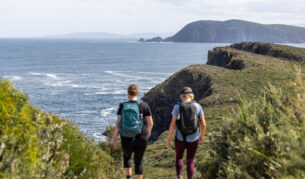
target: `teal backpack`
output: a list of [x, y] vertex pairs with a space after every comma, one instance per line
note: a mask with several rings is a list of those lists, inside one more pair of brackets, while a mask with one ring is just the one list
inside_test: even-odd
[[135, 102], [137, 103], [127, 102], [123, 103], [122, 111], [121, 114], [121, 118], [119, 124], [119, 133], [124, 137], [136, 138], [134, 137], [139, 134], [140, 134], [142, 130], [143, 122], [141, 118], [139, 107], [139, 104], [142, 102], [140, 101]]

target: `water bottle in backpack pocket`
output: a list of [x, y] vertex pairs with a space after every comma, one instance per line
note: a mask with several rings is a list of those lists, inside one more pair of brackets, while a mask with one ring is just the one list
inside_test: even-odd
[[141, 116], [139, 108], [140, 101], [136, 101], [138, 102], [127, 102], [123, 103], [122, 111], [121, 114], [121, 118], [119, 124], [119, 133], [124, 137], [126, 137], [135, 138], [136, 135], [140, 134], [142, 130], [143, 122], [141, 118]]

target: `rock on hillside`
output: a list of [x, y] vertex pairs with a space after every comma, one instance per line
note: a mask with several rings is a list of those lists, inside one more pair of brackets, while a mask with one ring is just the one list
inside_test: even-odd
[[152, 110], [154, 119], [154, 127], [151, 138], [153, 140], [157, 139], [157, 138], [163, 131], [167, 130], [170, 124], [171, 120], [171, 112], [173, 105], [179, 102], [179, 97], [181, 89], [185, 86], [191, 87], [194, 91], [196, 95], [196, 100], [202, 99], [211, 94], [211, 90], [212, 80], [210, 75], [199, 69], [190, 67], [192, 68], [186, 68], [178, 72], [160, 85], [157, 86], [151, 90], [144, 96], [143, 100], [149, 104]]
[[[239, 100], [239, 95], [255, 98], [265, 86], [271, 83], [276, 86], [281, 86], [284, 82], [293, 81], [295, 70], [291, 64], [294, 64], [304, 60], [305, 56], [305, 49], [279, 45], [264, 43], [258, 43], [240, 43], [225, 47], [219, 47], [209, 51], [207, 65], [193, 65], [185, 68], [172, 75], [169, 79], [158, 85], [145, 94], [143, 98], [150, 106], [153, 114], [154, 126], [152, 133], [151, 140], [155, 141], [162, 132], [168, 130], [171, 120], [171, 111], [173, 107], [179, 100], [179, 94], [182, 87], [187, 86], [191, 87], [195, 94], [195, 100], [203, 106], [209, 127], [208, 130], [217, 129], [217, 120], [223, 115], [230, 113], [232, 108]], [[304, 63], [300, 63], [301, 67], [305, 67]]]

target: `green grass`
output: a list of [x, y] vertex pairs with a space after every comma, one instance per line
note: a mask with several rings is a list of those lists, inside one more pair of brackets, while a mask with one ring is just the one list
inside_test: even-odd
[[[245, 70], [232, 70], [220, 67], [207, 65], [192, 65], [181, 70], [172, 76], [166, 81], [158, 86], [152, 91], [157, 94], [159, 90], [164, 92], [168, 84], [171, 84], [171, 80], [174, 80], [179, 74], [187, 71], [193, 74], [198, 74], [203, 73], [211, 76], [213, 82], [211, 95], [205, 98], [197, 100], [204, 108], [207, 125], [206, 140], [200, 144], [196, 157], [195, 165], [202, 168], [202, 163], [206, 160], [210, 160], [211, 156], [208, 152], [208, 136], [215, 132], [219, 131], [223, 123], [222, 119], [233, 114], [233, 110], [241, 103], [240, 98], [244, 97], [250, 100], [255, 99], [261, 96], [264, 89], [271, 84], [276, 88], [288, 89], [288, 84], [295, 80], [296, 73], [295, 66], [298, 66], [303, 72], [305, 69], [305, 64], [292, 61], [288, 61], [282, 58], [281, 59], [270, 56], [256, 54], [240, 50], [235, 49], [231, 47], [223, 47], [226, 51], [233, 52], [236, 54], [233, 58], [243, 60], [246, 66]], [[175, 153], [173, 149], [167, 150], [165, 147], [165, 143], [164, 141], [168, 132], [164, 132], [155, 143], [149, 146], [146, 155], [145, 168], [149, 168], [149, 171], [159, 171], [159, 175], [167, 176], [172, 173], [172, 179], [175, 174]], [[280, 49], [288, 53], [305, 56], [304, 49], [289, 47], [278, 45], [274, 45], [274, 48]], [[155, 173], [147, 172], [146, 176], [151, 179]], [[200, 173], [196, 173], [196, 177], [200, 177]], [[304, 78], [304, 73], [301, 73], [302, 77]], [[183, 173], [187, 173], [185, 169]]]

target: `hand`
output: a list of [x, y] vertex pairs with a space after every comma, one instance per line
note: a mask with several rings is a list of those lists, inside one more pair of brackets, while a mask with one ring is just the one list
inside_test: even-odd
[[148, 132], [148, 139], [151, 135], [151, 132]]
[[115, 148], [119, 147], [118, 146], [117, 138], [116, 137], [112, 137], [112, 142]]
[[204, 135], [203, 135], [199, 137], [199, 142], [203, 141], [204, 139]]
[[166, 148], [169, 149], [170, 147], [170, 138], [167, 138], [166, 141]]

